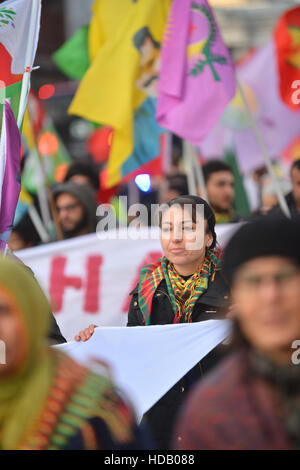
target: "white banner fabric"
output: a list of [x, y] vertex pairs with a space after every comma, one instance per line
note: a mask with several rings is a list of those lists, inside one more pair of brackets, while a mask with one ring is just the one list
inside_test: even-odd
[[[162, 255], [159, 238], [159, 231], [145, 228], [139, 231], [122, 229], [115, 231], [88, 235], [25, 250], [15, 253], [25, 264], [31, 268], [48, 296], [52, 300], [53, 310], [58, 324], [63, 334], [69, 342], [77, 333], [91, 324], [99, 326], [125, 326], [127, 322], [127, 316], [130, 299], [129, 293], [138, 283], [140, 269], [145, 265], [155, 261]], [[238, 228], [240, 224], [217, 225], [217, 237], [220, 245], [224, 246], [234, 231]]]
[[124, 392], [133, 404], [139, 419], [147, 411], [179, 380], [215, 347], [226, 339], [230, 334], [232, 323], [228, 320], [209, 320], [202, 322], [187, 324], [147, 326], [137, 327], [101, 327], [97, 328], [91, 339], [85, 342], [71, 342], [56, 347], [62, 350], [79, 362], [88, 366], [98, 371], [96, 359], [107, 363], [110, 369], [112, 377], [117, 386]]

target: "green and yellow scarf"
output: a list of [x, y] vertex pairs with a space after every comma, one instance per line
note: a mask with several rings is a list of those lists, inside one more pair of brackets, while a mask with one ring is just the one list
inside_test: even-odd
[[233, 212], [235, 211], [231, 211], [222, 213], [214, 212], [216, 223], [217, 224], [226, 224], [233, 223], [239, 221], [239, 217]]
[[172, 309], [174, 313], [174, 319], [173, 323], [192, 322], [192, 314], [195, 304], [199, 297], [207, 291], [208, 287], [209, 281], [213, 282], [215, 277], [216, 272], [220, 269], [220, 261], [215, 250], [208, 250], [205, 258], [199, 271], [195, 273], [186, 281], [177, 273], [173, 265], [164, 257], [159, 260], [155, 263], [146, 266], [141, 270], [138, 291], [138, 300], [140, 309], [143, 315], [145, 325], [151, 324], [151, 312], [153, 297], [156, 290], [162, 280], [165, 279], [169, 296], [171, 300]]

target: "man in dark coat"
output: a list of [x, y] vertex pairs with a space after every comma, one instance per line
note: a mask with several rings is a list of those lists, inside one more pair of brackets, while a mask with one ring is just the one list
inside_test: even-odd
[[[290, 172], [291, 180], [293, 189], [285, 198], [292, 217], [300, 217], [300, 158], [292, 164]], [[276, 205], [267, 215], [274, 216], [282, 216], [282, 211], [279, 205]]]

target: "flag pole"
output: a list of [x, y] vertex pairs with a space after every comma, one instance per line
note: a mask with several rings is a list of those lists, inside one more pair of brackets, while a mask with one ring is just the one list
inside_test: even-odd
[[[38, 189], [38, 196], [40, 204], [41, 211], [44, 222], [48, 231], [50, 230], [51, 218], [51, 214], [54, 223], [58, 240], [63, 240], [63, 233], [60, 225], [52, 191], [50, 185], [45, 166], [43, 159], [39, 152], [35, 132], [34, 134], [35, 146], [34, 153], [36, 160], [37, 164], [36, 169], [38, 169], [41, 173], [43, 183]], [[28, 115], [32, 123], [32, 118], [30, 109], [28, 107]], [[48, 201], [50, 206], [50, 210], [49, 212]]]
[[274, 183], [274, 187], [277, 195], [279, 204], [284, 214], [289, 218], [291, 218], [291, 214], [288, 206], [280, 187], [271, 162], [270, 156], [269, 156], [264, 142], [258, 127], [252, 112], [248, 101], [241, 84], [237, 76], [236, 77], [236, 82], [242, 98], [251, 126], [254, 132], [255, 136], [263, 157], [265, 164], [271, 178]]
[[[206, 187], [202, 167], [198, 161], [197, 156], [197, 149], [194, 145], [187, 141], [185, 141], [184, 146], [184, 151], [185, 163], [187, 167], [187, 171], [189, 191], [190, 194], [197, 194], [197, 189], [199, 188], [202, 198], [208, 201]], [[196, 176], [196, 182], [194, 181]]]
[[0, 210], [1, 208], [1, 203], [2, 197], [1, 199], [3, 181], [4, 177], [6, 160], [5, 153], [4, 148], [5, 150], [6, 134], [6, 106], [5, 108], [6, 99], [3, 103], [2, 122], [1, 130], [0, 149], [0, 154], [2, 157], [0, 163]]
[[192, 150], [191, 148], [192, 153], [196, 176], [197, 186], [200, 190], [201, 197], [206, 201], [208, 202], [208, 198], [206, 188], [204, 176], [202, 166], [198, 160], [197, 155], [198, 157], [198, 152], [196, 147], [192, 145]]
[[[1, 128], [0, 141], [0, 156], [2, 156], [2, 158], [0, 162], [0, 210], [1, 208], [1, 200], [3, 180], [5, 167], [5, 151], [4, 153], [6, 138], [6, 125], [5, 112], [6, 114], [5, 107], [5, 100], [3, 100], [2, 124]], [[3, 252], [3, 257], [6, 257], [7, 252], [8, 244], [7, 244], [4, 251]]]
[[172, 133], [168, 131], [168, 132], [165, 133], [163, 144], [163, 158], [162, 165], [164, 173], [169, 173], [171, 166], [172, 147], [173, 139]]
[[189, 194], [192, 195], [196, 195], [197, 193], [196, 183], [195, 180], [193, 168], [194, 167], [193, 160], [191, 144], [188, 141], [184, 140], [183, 147], [183, 156], [185, 169], [187, 176], [188, 182], [188, 186]]
[[32, 58], [35, 42], [35, 35], [39, 12], [40, 0], [32, 0], [32, 6], [28, 36], [28, 41], [26, 50], [25, 61], [25, 68], [22, 80], [22, 84], [21, 91], [18, 114], [17, 123], [20, 130], [22, 123], [26, 107], [27, 102], [27, 98], [30, 85], [31, 68], [32, 64]]

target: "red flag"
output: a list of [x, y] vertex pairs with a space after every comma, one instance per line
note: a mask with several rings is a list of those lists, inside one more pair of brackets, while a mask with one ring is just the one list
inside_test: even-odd
[[295, 96], [300, 93], [296, 89], [299, 84], [298, 80], [300, 80], [300, 6], [299, 6], [289, 10], [283, 15], [280, 18], [274, 32], [274, 38], [276, 46], [280, 93], [281, 97], [285, 104], [294, 110], [300, 110], [300, 100]]

